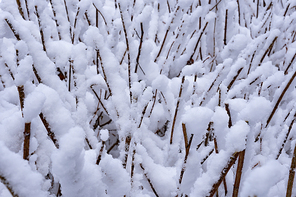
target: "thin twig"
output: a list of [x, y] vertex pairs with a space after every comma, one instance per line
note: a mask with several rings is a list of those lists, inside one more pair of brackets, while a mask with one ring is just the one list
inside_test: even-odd
[[292, 83], [296, 76], [296, 70], [293, 75], [289, 81], [288, 82], [280, 96], [277, 101], [268, 119], [265, 127], [267, 127], [268, 126], [278, 107], [286, 92]]
[[290, 171], [289, 172], [289, 176], [287, 188], [286, 197], [291, 197], [292, 195], [293, 184], [295, 175], [296, 161], [296, 147], [295, 145], [294, 150], [293, 157], [291, 163]]
[[[214, 139], [215, 153], [218, 154], [219, 153], [217, 139], [216, 141], [216, 136]], [[224, 177], [223, 182], [225, 193], [225, 195], [226, 197], [228, 192], [226, 180]], [[218, 190], [217, 193], [218, 195]]]
[[46, 51], [45, 40], [43, 31], [40, 18], [38, 11], [37, 5], [36, 4], [35, 9], [36, 14], [38, 21], [39, 28], [40, 32], [41, 40], [43, 46], [43, 50]]
[[100, 165], [99, 164], [101, 160], [102, 154], [104, 149], [105, 141], [102, 141], [101, 146], [98, 157], [96, 163], [96, 165]]
[[296, 56], [296, 53], [295, 53], [291, 60], [284, 73], [285, 75], [288, 74], [288, 70], [292, 64]]
[[239, 154], [239, 152], [237, 152], [233, 154], [230, 158], [227, 164], [223, 169], [221, 173], [220, 177], [217, 181], [212, 187], [211, 192], [210, 190], [209, 195], [206, 196], [208, 197], [213, 197], [216, 192], [218, 189], [223, 180], [226, 176], [231, 167], [232, 167], [237, 159], [237, 158]]
[[138, 54], [136, 60], [136, 64], [135, 71], [133, 72], [137, 73], [137, 69], [139, 65], [139, 60], [141, 52], [143, 40], [144, 31], [143, 30], [143, 25], [144, 24], [140, 23], [141, 30], [140, 45], [139, 43]]
[[23, 19], [25, 20], [25, 18], [24, 13], [22, 9], [20, 0], [16, 0], [18, 7], [19, 12]]
[[224, 44], [225, 46], [227, 43], [227, 23], [228, 13], [228, 9], [226, 9], [225, 20], [224, 35], [224, 40], [223, 38]]
[[3, 185], [5, 185], [8, 190], [13, 197], [18, 197], [18, 196], [12, 188], [8, 181], [7, 182], [6, 178], [0, 175], [0, 181], [1, 181]]
[[12, 24], [11, 23], [8, 19], [5, 19], [6, 22], [10, 28], [17, 40], [20, 41], [21, 40], [19, 35], [16, 31]]
[[29, 160], [29, 156], [30, 142], [31, 126], [31, 122], [27, 123], [25, 123], [24, 138], [23, 154], [23, 159], [25, 160]]
[[152, 190], [156, 197], [160, 197], [159, 196], [154, 187], [151, 181], [148, 176], [147, 172], [145, 172], [145, 168], [143, 166], [141, 162], [140, 165], [140, 166], [144, 172], [144, 176], [145, 176]]
[[109, 114], [107, 110], [102, 102], [100, 98], [94, 89], [91, 87], [92, 90], [99, 102], [108, 116], [109, 116]]
[[232, 197], [238, 197], [238, 195], [240, 183], [242, 172], [243, 164], [244, 162], [245, 150], [244, 150], [240, 152], [239, 155], [238, 163], [237, 168], [235, 181], [234, 186], [233, 193]]
[[290, 132], [291, 131], [294, 124], [295, 119], [295, 115], [296, 115], [295, 113], [294, 118], [291, 122], [289, 126], [289, 128], [284, 140], [280, 149], [276, 158], [277, 161], [280, 156], [284, 147], [289, 136]]
[[147, 103], [144, 108], [142, 112], [142, 114], [139, 125], [138, 124], [138, 128], [140, 128], [145, 114], [146, 112], [147, 106], [148, 108], [148, 103]]
[[261, 65], [264, 59], [268, 53], [269, 52], [272, 50], [274, 44], [278, 37], [276, 36], [272, 42], [269, 46], [268, 48], [263, 55], [258, 65], [258, 66], [262, 66]]
[[241, 68], [237, 71], [237, 73], [227, 87], [227, 91], [229, 91], [232, 86], [239, 75], [243, 69], [243, 67]]
[[199, 43], [204, 32], [208, 24], [208, 23], [207, 21], [204, 27], [201, 32], [197, 41], [194, 49], [193, 52], [190, 57], [189, 60], [192, 59], [193, 59], [193, 57], [195, 53]]
[[125, 153], [124, 160], [122, 166], [123, 164], [124, 169], [126, 169], [126, 166], [128, 157], [129, 147], [130, 149], [131, 136], [132, 135], [128, 134], [125, 139]]
[[231, 112], [230, 114], [229, 104], [227, 103], [225, 103], [225, 108], [227, 113], [229, 117], [228, 125], [229, 129], [232, 125]]
[[173, 141], [173, 134], [176, 121], [177, 115], [178, 109], [179, 111], [179, 106], [181, 98], [183, 86], [185, 79], [185, 75], [184, 77], [183, 75], [182, 80], [180, 87], [178, 100], [176, 106], [173, 120], [171, 132], [170, 143], [171, 145]]

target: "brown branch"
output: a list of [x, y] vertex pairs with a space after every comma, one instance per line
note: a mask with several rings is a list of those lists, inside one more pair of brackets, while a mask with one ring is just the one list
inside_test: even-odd
[[151, 115], [155, 105], [157, 94], [158, 90], [157, 88], [153, 97], [153, 102], [150, 112], [148, 116], [149, 119]]
[[144, 108], [142, 112], [142, 114], [139, 125], [138, 124], [138, 128], [140, 128], [145, 114], [146, 112], [147, 106], [148, 108], [148, 103], [147, 103]]
[[204, 32], [208, 24], [208, 23], [207, 21], [204, 27], [201, 32], [197, 41], [194, 49], [193, 52], [190, 57], [189, 60], [192, 59], [193, 59], [193, 57], [195, 53], [199, 43]]
[[43, 114], [44, 113], [40, 113], [39, 116], [47, 132], [47, 134], [53, 142], [57, 149], [58, 147], [59, 149], [59, 145], [55, 135], [51, 130], [49, 124]]
[[154, 187], [151, 181], [148, 176], [147, 172], [145, 172], [145, 168], [143, 166], [141, 162], [140, 165], [140, 166], [144, 172], [144, 176], [145, 176], [152, 190], [156, 197], [160, 197], [159, 196]]
[[78, 7], [78, 9], [76, 13], [76, 16], [75, 16], [73, 28], [74, 28], [72, 37], [71, 41], [72, 39], [72, 44], [74, 44], [75, 35], [75, 31], [78, 18], [79, 13], [80, 11], [80, 7]]
[[294, 150], [293, 157], [291, 163], [289, 174], [288, 184], [287, 186], [286, 197], [291, 197], [292, 195], [293, 184], [295, 175], [296, 161], [296, 147], [295, 145]]
[[232, 167], [237, 159], [237, 158], [239, 154], [239, 152], [237, 152], [233, 154], [230, 158], [227, 164], [223, 169], [221, 173], [220, 177], [212, 187], [211, 192], [210, 190], [209, 195], [206, 196], [208, 197], [213, 197], [216, 192], [218, 189], [223, 180], [226, 176], [231, 167]]
[[19, 35], [16, 31], [12, 24], [10, 23], [8, 19], [5, 19], [6, 22], [10, 28], [17, 40], [20, 41], [21, 40]]
[[72, 37], [72, 30], [70, 22], [69, 12], [68, 11], [68, 7], [66, 3], [66, 0], [64, 0], [64, 5], [67, 17], [67, 19], [69, 23], [69, 29], [70, 37]]
[[229, 105], [228, 103], [225, 103], [225, 108], [227, 113], [229, 117], [228, 125], [229, 129], [232, 125], [232, 121], [230, 112]]
[[183, 75], [182, 80], [180, 87], [178, 100], [176, 106], [173, 120], [171, 132], [170, 143], [171, 145], [173, 141], [173, 134], [176, 121], [178, 109], [179, 109], [179, 106], [181, 98], [183, 86], [185, 79], [185, 75], [184, 77]]
[[60, 32], [58, 28], [59, 28], [59, 26], [56, 15], [56, 12], [53, 5], [52, 0], [49, 0], [49, 1], [51, 5], [52, 10], [54, 18], [54, 19], [57, 29], [59, 40], [61, 40], [61, 36]]
[[209, 11], [211, 11], [216, 8], [217, 8], [217, 7], [220, 3], [222, 0], [221, 0], [215, 4]]
[[110, 86], [108, 82], [107, 76], [104, 68], [101, 56], [99, 51], [97, 48], [97, 55], [100, 61], [103, 74], [103, 77], [106, 83], [108, 89], [110, 93], [111, 96], [112, 94], [112, 92]]
[[[100, 14], [103, 19], [103, 20], [105, 24], [107, 28], [108, 26], [107, 22], [105, 18], [101, 12], [96, 6], [93, 2], [93, 5], [98, 13]], [[98, 22], [96, 22], [96, 27], [98, 27]], [[108, 32], [108, 34], [109, 34], [109, 33]]]
[[278, 37], [276, 36], [272, 42], [269, 46], [268, 48], [263, 55], [258, 65], [258, 66], [262, 66], [261, 65], [264, 59], [268, 53], [269, 52], [272, 50], [274, 44]]
[[296, 53], [295, 53], [291, 60], [284, 73], [285, 75], [288, 74], [288, 70], [292, 64], [296, 56]]
[[143, 25], [144, 24], [140, 23], [141, 30], [140, 45], [139, 43], [138, 54], [136, 60], [136, 64], [135, 71], [133, 72], [137, 73], [137, 71], [139, 64], [139, 60], [141, 52], [141, 51], [143, 40], [144, 33], [143, 29]]
[[122, 24], [125, 36], [126, 46], [128, 57], [128, 81], [129, 87], [130, 99], [130, 103], [132, 103], [132, 99], [131, 82], [131, 64], [130, 55], [129, 44], [127, 32], [123, 16], [123, 13], [119, 2], [118, 4], [119, 8], [121, 17]]
[[[217, 141], [215, 136], [214, 141], [215, 153], [218, 154], [219, 153]], [[228, 192], [226, 180], [224, 177], [223, 182], [225, 193], [225, 195], [226, 197]], [[218, 192], [217, 190], [217, 194], [218, 196]]]
[[128, 157], [129, 147], [130, 149], [131, 136], [129, 133], [127, 137], [126, 135], [125, 144], [125, 154], [123, 164], [124, 169], [126, 169], [126, 166]]
[[268, 119], [265, 127], [267, 127], [268, 126], [278, 107], [286, 92], [295, 78], [296, 76], [296, 70], [291, 78], [288, 82], [280, 96], [277, 101]]
[[228, 9], [226, 9], [225, 20], [224, 35], [224, 40], [223, 38], [224, 44], [225, 46], [227, 43], [227, 23], [228, 13]]
[[117, 145], [118, 145], [120, 141], [117, 139], [117, 140], [107, 151], [108, 155], [112, 149]]
[[24, 13], [22, 9], [20, 0], [16, 0], [18, 7], [19, 12], [23, 19], [25, 20], [25, 18]]
[[96, 165], [100, 165], [99, 164], [101, 160], [102, 154], [104, 149], [105, 141], [102, 141], [101, 148], [99, 152], [98, 159], [97, 157]]
[[[136, 150], [134, 147], [132, 156], [131, 169], [131, 180], [133, 178], [134, 172], [134, 166], [135, 168], [134, 162]], [[136, 142], [135, 145], [136, 147]]]
[[164, 34], [164, 38], [162, 42], [161, 46], [157, 55], [154, 61], [155, 62], [156, 62], [160, 55], [163, 49], [165, 42], [167, 38], [167, 36], [170, 30], [170, 25], [166, 31], [165, 36]]
[[23, 154], [23, 159], [25, 160], [29, 160], [29, 156], [30, 142], [31, 125], [31, 122], [27, 123], [25, 123], [24, 138]]
[[179, 179], [179, 184], [181, 185], [184, 174], [186, 169], [186, 165], [189, 153], [189, 152], [191, 145], [194, 134], [191, 134], [190, 141], [189, 139], [189, 143], [185, 148], [187, 149], [185, 149], [186, 151], [185, 156], [182, 167]]
[[232, 86], [239, 75], [243, 69], [243, 67], [241, 68], [237, 71], [237, 73], [227, 87], [227, 91], [229, 91]]
[[0, 175], [0, 181], [1, 181], [3, 185], [5, 185], [8, 190], [13, 197], [18, 197], [18, 196], [14, 191], [9, 183], [6, 179], [6, 178]]
[[257, 5], [256, 14], [256, 18], [258, 18], [259, 12], [259, 0], [257, 0]]
[[189, 149], [187, 148], [188, 146], [188, 138], [186, 129], [186, 125], [183, 123], [182, 122], [182, 127], [184, 139], [184, 143], [185, 147], [186, 155], [189, 153]]
[[100, 98], [93, 88], [91, 86], [91, 88], [99, 102], [108, 116], [109, 116], [109, 114], [107, 110], [102, 102]]
[[240, 5], [239, 0], [237, 0], [238, 10], [238, 21], [239, 25], [241, 25], [240, 21], [241, 19], [239, 18], [241, 18], [240, 14], [241, 16], [240, 9]]
[[17, 87], [19, 95], [20, 105], [22, 113], [22, 116], [25, 116], [23, 115], [24, 101], [25, 96], [24, 91], [24, 87], [25, 86], [21, 85]]
[[32, 68], [34, 73], [36, 78], [37, 78], [38, 83], [42, 83], [41, 79], [33, 63]]
[[37, 6], [35, 6], [35, 9], [36, 15], [38, 19], [38, 23], [40, 32], [41, 40], [43, 47], [43, 49], [46, 53], [45, 40], [44, 35], [41, 23], [40, 16], [39, 15]]
[[[205, 164], [204, 163], [214, 151], [214, 149], [212, 149], [205, 158], [201, 161], [201, 165]], [[199, 148], [199, 147], [198, 146], [198, 148]]]
[[235, 181], [234, 186], [233, 193], [232, 197], [238, 197], [238, 195], [240, 183], [242, 172], [243, 164], [244, 162], [245, 150], [244, 150], [240, 152], [239, 155], [238, 163], [237, 168]]
[[291, 122], [289, 126], [289, 128], [284, 140], [280, 149], [276, 158], [277, 161], [278, 159], [281, 154], [284, 147], [289, 136], [290, 132], [291, 131], [294, 124], [295, 119], [295, 115], [296, 115], [295, 113], [294, 118]]

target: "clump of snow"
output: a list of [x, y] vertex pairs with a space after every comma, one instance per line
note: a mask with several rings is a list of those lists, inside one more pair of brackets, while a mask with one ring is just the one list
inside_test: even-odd
[[[43, 189], [44, 179], [41, 174], [31, 170], [31, 169], [27, 161], [23, 160], [20, 155], [10, 151], [0, 140], [0, 152], [1, 156], [0, 161], [0, 176], [4, 178], [9, 184], [12, 188], [14, 192], [20, 196], [28, 197], [33, 196], [47, 197], [49, 194], [45, 191]], [[45, 190], [49, 188], [44, 188]]]
[[100, 130], [100, 137], [102, 141], [107, 141], [109, 137], [109, 131], [107, 129], [104, 129]]
[[34, 91], [27, 96], [26, 97], [24, 103], [24, 107], [23, 111], [25, 120], [26, 122], [30, 122], [33, 118], [38, 116], [41, 111], [42, 108], [44, 104], [46, 99], [43, 93]]
[[258, 167], [251, 171], [248, 175], [245, 180], [242, 184], [241, 191], [241, 195], [239, 195], [243, 197], [254, 196], [267, 196], [267, 194], [270, 188], [275, 185], [286, 176], [288, 171], [287, 167], [281, 165], [279, 161], [273, 160], [271, 160], [261, 167]]
[[187, 130], [188, 136], [190, 136], [190, 134], [194, 134], [196, 139], [201, 139], [202, 135], [205, 134], [207, 128], [213, 114], [214, 114], [213, 111], [206, 107], [195, 107], [187, 110], [186, 111], [182, 117], [182, 120], [185, 125]]
[[250, 131], [250, 127], [249, 126], [245, 121], [241, 120], [231, 127], [229, 133], [227, 133], [226, 138], [226, 146], [227, 150], [235, 152], [238, 152], [244, 150], [245, 148], [247, 136]]

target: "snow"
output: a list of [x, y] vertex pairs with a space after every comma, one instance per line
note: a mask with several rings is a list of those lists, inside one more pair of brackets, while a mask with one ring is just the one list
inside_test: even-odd
[[27, 162], [22, 159], [18, 154], [12, 152], [0, 141], [0, 151], [1, 155], [0, 164], [1, 177], [4, 177], [11, 186], [14, 191], [21, 196], [27, 197], [32, 196], [37, 196], [44, 197], [48, 196], [48, 192], [43, 191], [43, 186], [45, 182], [44, 178], [38, 173], [34, 171], [33, 172]]
[[100, 137], [102, 141], [107, 141], [109, 137], [109, 131], [105, 129], [101, 129], [103, 130], [100, 130]]
[[37, 117], [41, 111], [45, 102], [46, 98], [41, 92], [32, 92], [25, 98], [24, 107], [23, 111], [25, 120], [26, 122], [30, 122], [33, 118]]
[[250, 131], [250, 129], [247, 123], [241, 120], [234, 125], [233, 126], [227, 134], [226, 137], [226, 149], [231, 150], [237, 152], [239, 152], [245, 149], [246, 142], [247, 136]]

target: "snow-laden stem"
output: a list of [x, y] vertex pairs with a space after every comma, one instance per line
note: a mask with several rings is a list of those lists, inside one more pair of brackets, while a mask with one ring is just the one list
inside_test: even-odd
[[128, 81], [130, 97], [130, 103], [132, 103], [132, 99], [133, 95], [132, 97], [131, 85], [132, 81], [131, 83], [131, 61], [130, 54], [129, 41], [126, 27], [123, 15], [123, 12], [121, 8], [120, 3], [118, 3], [119, 8], [121, 17], [122, 24], [124, 32], [126, 44], [126, 48], [128, 57]]
[[5, 186], [10, 193], [13, 197], [18, 197], [18, 194], [16, 193], [15, 192], [9, 183], [6, 179], [6, 178], [0, 175], [0, 180], [3, 185], [5, 185]]
[[244, 160], [245, 154], [245, 150], [244, 150], [240, 152], [239, 155], [238, 163], [237, 168], [235, 181], [233, 189], [233, 193], [232, 197], [238, 197], [240, 184], [241, 179], [242, 171]]
[[213, 197], [218, 189], [220, 185], [225, 178], [231, 167], [233, 166], [237, 159], [239, 155], [239, 152], [237, 152], [233, 154], [228, 161], [227, 165], [224, 167], [220, 175], [220, 177], [217, 182], [213, 185], [211, 190], [207, 196], [208, 197]]
[[183, 85], [185, 81], [185, 76], [183, 76], [182, 79], [182, 81], [180, 86], [179, 95], [176, 106], [174, 114], [172, 126], [170, 140], [170, 144], [172, 144], [173, 140], [173, 135], [176, 121], [177, 117], [177, 114], [178, 112], [181, 99], [183, 87]]
[[294, 180], [295, 175], [296, 161], [296, 145], [294, 148], [293, 157], [291, 163], [289, 174], [288, 184], [287, 186], [286, 197], [290, 197], [292, 196], [292, 192]]
[[24, 135], [24, 139], [23, 154], [23, 159], [25, 160], [29, 160], [29, 156], [30, 144], [31, 126], [31, 122], [27, 123], [25, 123]]
[[265, 127], [267, 127], [268, 126], [278, 107], [285, 94], [292, 83], [296, 76], [296, 70], [290, 79], [282, 92], [277, 101], [270, 115], [269, 116]]

